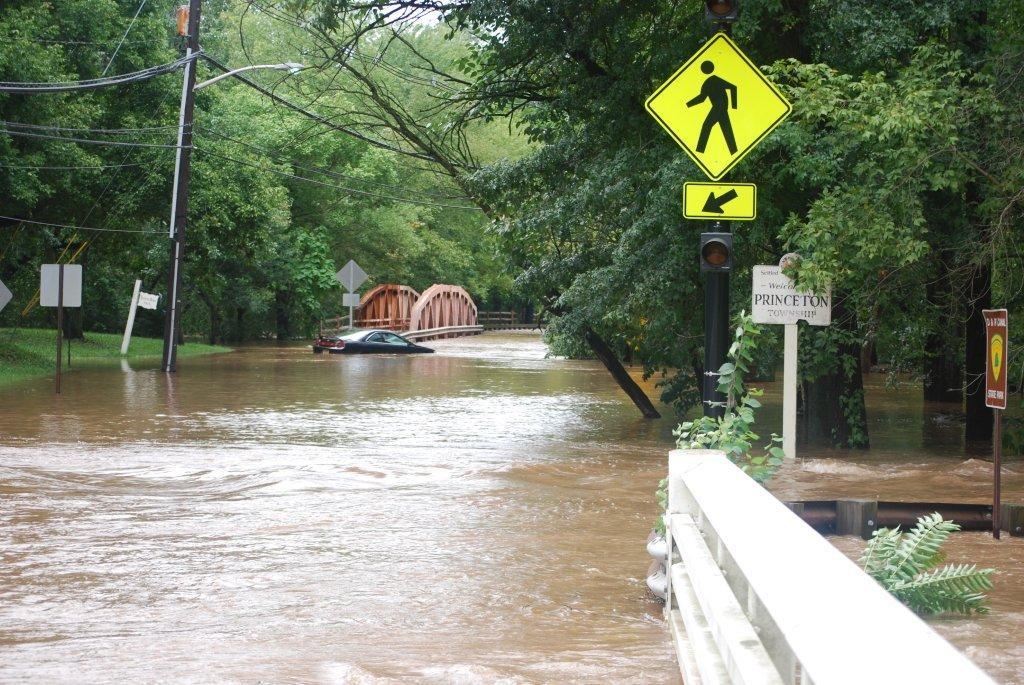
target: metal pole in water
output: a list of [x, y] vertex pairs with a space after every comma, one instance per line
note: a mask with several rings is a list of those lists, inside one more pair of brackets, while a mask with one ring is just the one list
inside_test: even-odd
[[[705, 275], [705, 336], [703, 392], [703, 407], [705, 416], [720, 418], [724, 415], [725, 410], [723, 406], [711, 406], [711, 402], [724, 403], [726, 399], [724, 395], [718, 392], [718, 370], [725, 363], [729, 342], [729, 271], [708, 271]], [[729, 232], [729, 222], [716, 221], [713, 225], [714, 232]]]
[[61, 394], [61, 377], [62, 371], [61, 367], [62, 357], [63, 325], [63, 316], [64, 264], [58, 264], [58, 270], [57, 335], [56, 362], [56, 374], [55, 378], [56, 394]]
[[993, 510], [992, 515], [993, 535], [994, 539], [1000, 539], [1001, 517], [1001, 468], [1002, 446], [1002, 409], [993, 409], [994, 430], [993, 434], [994, 476]]

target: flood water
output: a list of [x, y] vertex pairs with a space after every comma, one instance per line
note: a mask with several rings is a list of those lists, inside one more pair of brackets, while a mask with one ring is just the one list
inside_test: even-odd
[[[223, 356], [181, 360], [179, 374], [169, 379], [151, 363], [74, 369], [57, 399], [47, 378], [0, 391], [0, 681], [73, 682], [543, 682], [679, 682], [658, 604], [646, 595], [644, 542], [656, 510], [652, 492], [664, 473], [673, 420], [644, 421], [598, 363], [545, 359], [545, 348], [536, 335], [491, 334], [435, 343], [438, 354], [406, 357], [313, 356], [307, 347], [251, 347]], [[989, 496], [990, 465], [978, 455], [965, 458], [948, 408], [925, 406], [913, 386], [886, 393], [872, 378], [868, 393], [874, 448], [869, 454], [815, 450], [782, 471], [771, 487], [781, 498], [985, 499]], [[934, 625], [1001, 682], [1024, 682], [1024, 649], [1015, 637], [1024, 627], [1024, 542], [963, 533], [951, 543], [950, 558], [999, 567], [990, 617], [941, 620]], [[1014, 461], [1004, 473], [1006, 501], [1024, 501], [1024, 470]], [[778, 425], [777, 394], [769, 386], [764, 423]], [[842, 537], [835, 544], [855, 557], [862, 542]]]
[[561, 681], [674, 682], [679, 676], [656, 604], [646, 594], [644, 543], [656, 510], [652, 493], [664, 471], [670, 422], [644, 422], [598, 364], [548, 359], [537, 335], [490, 335], [439, 342], [435, 356], [313, 356], [307, 348], [250, 348], [217, 357], [181, 360], [178, 376], [169, 379], [152, 366], [79, 368], [67, 376], [63, 397], [55, 398], [48, 378], [0, 395], [0, 550], [0, 682], [375, 682], [402, 678], [430, 682]]

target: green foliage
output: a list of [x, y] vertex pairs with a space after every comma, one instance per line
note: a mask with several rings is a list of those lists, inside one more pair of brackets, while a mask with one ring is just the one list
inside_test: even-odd
[[758, 399], [763, 392], [759, 389], [745, 387], [744, 376], [748, 373], [757, 351], [761, 330], [747, 314], [740, 314], [734, 340], [728, 352], [728, 361], [719, 368], [718, 391], [726, 395], [726, 402], [714, 404], [723, 407], [726, 412], [722, 418], [704, 416], [681, 424], [674, 433], [679, 447], [693, 449], [714, 449], [724, 451], [730, 460], [759, 483], [768, 481], [783, 462], [784, 453], [780, 446], [781, 438], [774, 434], [762, 453], [752, 453], [753, 446], [760, 436], [751, 429], [755, 421], [755, 410], [762, 407]]
[[951, 533], [961, 528], [953, 522], [945, 520], [937, 513], [919, 518], [914, 528], [905, 534], [898, 529], [881, 528], [875, 532], [860, 560], [863, 569], [898, 599], [915, 611], [922, 614], [953, 613], [965, 614], [987, 613], [986, 597], [984, 593], [992, 588], [991, 576], [994, 569], [979, 569], [975, 564], [951, 564], [937, 568], [945, 559], [942, 548]]
[[[364, 290], [383, 282], [405, 283], [421, 291], [437, 281], [464, 285], [476, 298], [508, 309], [515, 293], [485, 219], [453, 182], [430, 167], [346, 134], [321, 127], [230, 78], [197, 93], [183, 300], [183, 326], [186, 334], [200, 333], [212, 341], [300, 337], [314, 332], [321, 317], [341, 313], [341, 289], [332, 275], [347, 259], [355, 259], [372, 275]], [[76, 261], [86, 264], [82, 324], [92, 330], [118, 331], [136, 278], [142, 278], [145, 291], [163, 293], [169, 261], [166, 235], [174, 157], [169, 149], [112, 147], [0, 135], [0, 192], [5, 200], [2, 214], [48, 222], [153, 233], [92, 233], [0, 221], [0, 276], [14, 291], [16, 300], [0, 314], [0, 324], [49, 326], [52, 312], [35, 308], [20, 316], [38, 286], [38, 264], [81, 251]], [[0, 11], [0, 69], [7, 81], [62, 81], [99, 77], [139, 5], [138, 0], [55, 0], [50, 3], [15, 0]], [[0, 95], [0, 120], [85, 129], [77, 138], [106, 138], [87, 129], [169, 127], [153, 133], [113, 136], [124, 142], [172, 144], [182, 80], [179, 72], [128, 87], [55, 95]], [[202, 43], [209, 54], [231, 65], [296, 61], [313, 64], [314, 40], [302, 29], [282, 25], [269, 15], [217, 2], [203, 8]], [[169, 61], [180, 52], [168, 18], [177, 2], [152, 0], [145, 5], [107, 73], [115, 74]], [[280, 72], [255, 71], [250, 76], [283, 96], [333, 118], [351, 101], [352, 79], [312, 68], [281, 80]], [[409, 43], [444, 66], [469, 51], [463, 42], [442, 40], [443, 29], [425, 27]], [[401, 87], [405, 101], [432, 102], [429, 81], [412, 83], [380, 70], [377, 76]], [[494, 159], [501, 140], [491, 129], [470, 133], [486, 159]], [[159, 335], [163, 321], [157, 315], [139, 320], [139, 334]], [[213, 75], [200, 61], [198, 79]]]

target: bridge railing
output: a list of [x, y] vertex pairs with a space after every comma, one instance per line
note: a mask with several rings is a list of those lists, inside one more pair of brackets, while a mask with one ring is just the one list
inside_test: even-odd
[[409, 318], [360, 318], [356, 317], [355, 324], [357, 328], [372, 328], [396, 331], [404, 331], [408, 329], [410, 320]]
[[414, 331], [407, 331], [402, 333], [403, 337], [411, 341], [422, 341], [435, 339], [475, 335], [483, 332], [483, 326], [479, 325], [468, 325], [466, 326], [451, 326], [426, 329], [422, 329]]
[[666, 613], [685, 682], [825, 685], [859, 683], [993, 684], [988, 676], [767, 491], [716, 451], [678, 450], [670, 453], [667, 514], [668, 586]]

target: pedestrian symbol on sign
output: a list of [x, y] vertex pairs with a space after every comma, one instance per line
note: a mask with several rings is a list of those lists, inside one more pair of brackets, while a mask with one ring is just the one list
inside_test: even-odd
[[713, 74], [715, 67], [713, 62], [707, 60], [701, 63], [701, 72], [711, 75], [704, 81], [698, 96], [685, 103], [688, 108], [699, 105], [706, 100], [710, 100], [711, 106], [702, 126], [696, 149], [700, 154], [705, 152], [712, 128], [718, 124], [730, 153], [735, 154], [737, 150], [729, 114], [731, 94], [731, 109], [737, 109], [738, 92], [736, 86]]

